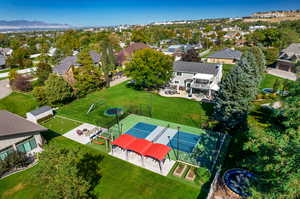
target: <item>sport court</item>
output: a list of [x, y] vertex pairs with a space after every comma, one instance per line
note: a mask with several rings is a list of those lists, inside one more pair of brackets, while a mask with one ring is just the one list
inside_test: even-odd
[[[169, 154], [172, 160], [178, 160], [199, 166], [204, 167], [211, 169], [214, 161], [216, 161], [217, 152], [219, 149], [219, 145], [222, 135], [221, 137], [219, 133], [207, 132], [201, 129], [193, 127], [170, 122], [147, 117], [133, 114], [132, 114], [120, 121], [119, 128], [117, 124], [111, 128], [112, 131], [115, 138], [119, 137], [122, 134], [128, 134], [137, 138], [145, 139], [152, 142], [166, 145], [172, 148]], [[199, 154], [199, 149], [195, 154], [196, 148], [200, 145], [201, 150]]]
[[201, 136], [193, 134], [176, 130], [171, 128], [159, 126], [147, 123], [141, 122], [139, 122], [127, 131], [126, 130], [125, 134], [129, 134], [135, 137], [139, 138], [143, 138], [152, 142], [167, 145], [174, 149], [189, 153], [191, 153]]

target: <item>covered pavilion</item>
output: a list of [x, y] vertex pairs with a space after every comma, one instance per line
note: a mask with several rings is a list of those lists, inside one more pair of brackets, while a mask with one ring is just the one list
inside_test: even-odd
[[[139, 155], [141, 159], [141, 166], [145, 167], [144, 159], [146, 158], [150, 158], [154, 160], [158, 163], [161, 175], [163, 170], [162, 166], [164, 163], [166, 159], [166, 157], [171, 149], [170, 147], [162, 144], [156, 143], [154, 143], [145, 139], [143, 139], [137, 138], [128, 134], [122, 134], [121, 136], [114, 140], [111, 144], [114, 146], [120, 147], [122, 149], [126, 151], [126, 159], [128, 162], [128, 152], [132, 151]], [[114, 148], [112, 148], [112, 156], [114, 152]]]

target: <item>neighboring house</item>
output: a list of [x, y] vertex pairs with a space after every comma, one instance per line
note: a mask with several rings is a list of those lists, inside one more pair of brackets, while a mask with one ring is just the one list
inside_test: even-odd
[[120, 66], [124, 66], [126, 62], [128, 62], [133, 54], [137, 51], [140, 50], [150, 47], [143, 43], [131, 43], [127, 48], [123, 49], [118, 53], [116, 57], [117, 63]]
[[6, 57], [4, 55], [0, 55], [0, 67], [2, 67], [6, 65]]
[[54, 115], [53, 113], [53, 109], [49, 106], [43, 106], [30, 112], [27, 112], [26, 115], [26, 119], [32, 122], [37, 123], [42, 120], [53, 116]]
[[10, 48], [0, 48], [0, 56], [1, 54], [5, 56], [10, 56], [12, 54], [13, 50]]
[[54, 56], [57, 49], [58, 48], [53, 48], [52, 46], [49, 50], [48, 54], [50, 57]]
[[28, 155], [32, 155], [38, 152], [41, 152], [42, 150], [43, 139], [40, 133], [49, 130], [39, 125], [29, 121], [19, 116], [4, 110], [0, 110], [0, 159], [4, 159], [8, 154], [14, 151], [19, 151], [27, 153]]
[[234, 64], [239, 60], [240, 60], [242, 53], [239, 51], [234, 50], [227, 48], [216, 52], [212, 54], [207, 57], [207, 62], [210, 63], [230, 64]]
[[202, 93], [210, 97], [212, 96], [212, 92], [218, 91], [219, 87], [218, 85], [221, 80], [222, 76], [222, 64], [192, 62], [176, 61], [173, 65], [173, 71], [174, 75], [172, 80], [171, 80], [170, 84], [177, 87], [177, 89], [183, 89], [187, 91], [189, 95]]
[[190, 49], [192, 48], [192, 46], [188, 44], [188, 45], [179, 44], [177, 45], [173, 45], [169, 46], [167, 50], [163, 52], [164, 54], [169, 55], [182, 54], [186, 52]]
[[[65, 80], [69, 82], [71, 85], [73, 84], [75, 80], [74, 79], [73, 67], [80, 67], [80, 65], [81, 64], [77, 63], [77, 56], [69, 56], [60, 61], [60, 63], [53, 68], [53, 72], [57, 74], [58, 75], [63, 76]], [[94, 63], [95, 64], [99, 64], [101, 55], [95, 51], [90, 51], [89, 53]]]
[[276, 68], [282, 70], [295, 73], [296, 72], [296, 68], [295, 64], [299, 61], [300, 61], [300, 43], [293, 43], [286, 48], [281, 51], [279, 58], [277, 61]]

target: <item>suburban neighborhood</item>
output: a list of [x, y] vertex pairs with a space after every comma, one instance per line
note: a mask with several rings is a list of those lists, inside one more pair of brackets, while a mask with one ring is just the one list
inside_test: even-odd
[[238, 17], [215, 17], [212, 12], [210, 18], [175, 20], [156, 21], [147, 23], [99, 26], [75, 26], [37, 21], [17, 20], [0, 20], [0, 199], [41, 198], [45, 199], [126, 198], [248, 199], [296, 199], [300, 197], [299, 159], [300, 155], [300, 10], [286, 10], [256, 12]]

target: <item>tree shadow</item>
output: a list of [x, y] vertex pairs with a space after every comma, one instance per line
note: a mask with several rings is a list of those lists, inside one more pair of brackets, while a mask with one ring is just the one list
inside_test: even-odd
[[211, 103], [201, 102], [199, 104], [204, 111], [206, 115], [210, 117], [211, 116], [212, 116], [214, 104]]
[[49, 129], [49, 130], [45, 132], [41, 132], [41, 134], [46, 141], [48, 142], [52, 140], [52, 139], [57, 137], [62, 135], [58, 133]]
[[78, 175], [82, 177], [89, 183], [90, 187], [90, 188], [89, 192], [92, 198], [96, 198], [96, 196], [93, 192], [93, 191], [98, 184], [102, 176], [101, 173], [101, 163], [104, 158], [104, 156], [98, 154], [94, 155], [95, 154], [86, 153], [88, 154], [84, 154], [83, 158], [81, 158], [77, 165], [78, 171], [79, 169]]

